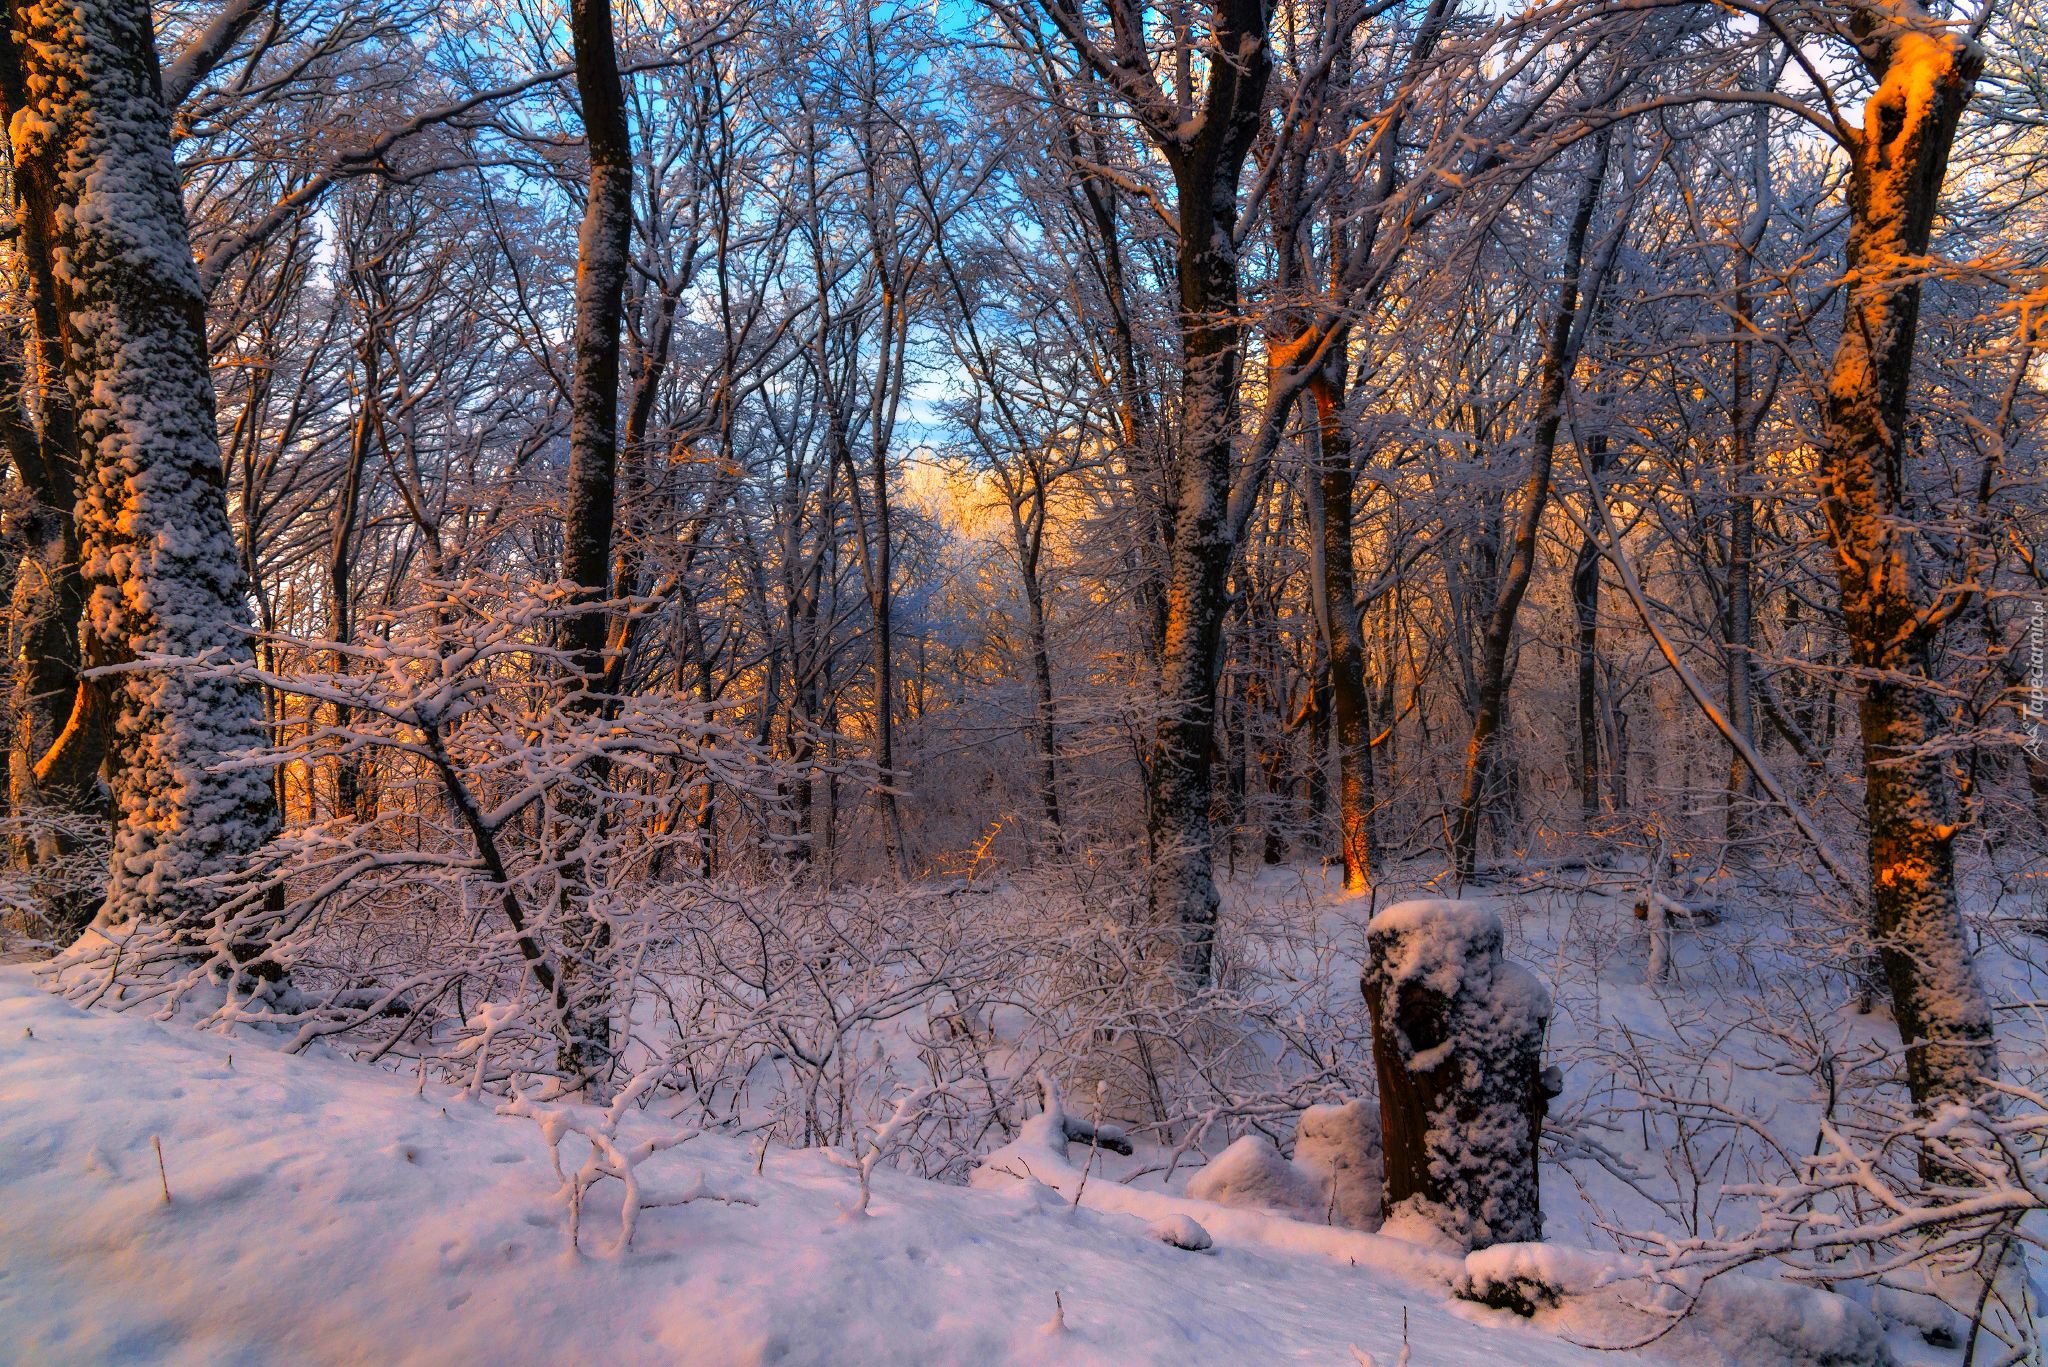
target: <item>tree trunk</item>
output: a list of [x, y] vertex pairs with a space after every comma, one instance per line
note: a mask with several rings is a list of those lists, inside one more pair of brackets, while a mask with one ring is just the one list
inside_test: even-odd
[[[1173, 175], [1178, 223], [1176, 262], [1181, 350], [1180, 425], [1160, 490], [1170, 520], [1162, 616], [1158, 628], [1158, 720], [1145, 765], [1149, 855], [1148, 906], [1154, 923], [1178, 938], [1175, 966], [1181, 990], [1199, 990], [1210, 983], [1219, 897], [1213, 876], [1211, 815], [1216, 689], [1234, 531], [1231, 516], [1234, 443], [1243, 336], [1236, 238], [1242, 170], [1259, 135], [1272, 60], [1267, 7], [1256, 0], [1210, 0], [1202, 86], [1191, 83], [1194, 48], [1183, 45], [1173, 94], [1162, 87], [1142, 15], [1123, 5], [1108, 6], [1113, 46], [1070, 5], [1047, 5], [1044, 13], [1069, 39], [1081, 63], [1119, 94]], [[1102, 233], [1112, 240], [1116, 229], [1097, 179], [1083, 182]], [[1127, 440], [1132, 436], [1135, 358], [1120, 352]]]
[[1264, 7], [1246, 0], [1224, 0], [1214, 8], [1216, 51], [1227, 55], [1211, 60], [1202, 119], [1194, 136], [1152, 128], [1173, 171], [1180, 219], [1176, 258], [1182, 352], [1182, 410], [1171, 484], [1177, 498], [1159, 669], [1161, 711], [1148, 766], [1149, 905], [1157, 923], [1176, 930], [1182, 987], [1195, 990], [1210, 984], [1219, 896], [1213, 877], [1211, 821], [1215, 706], [1232, 547], [1230, 512], [1244, 327], [1240, 309], [1238, 249], [1235, 242], [1240, 176], [1256, 135], [1272, 60]]
[[[1452, 841], [1454, 877], [1461, 884], [1472, 879], [1476, 861], [1480, 815], [1504, 702], [1507, 659], [1519, 608], [1533, 573], [1539, 527], [1549, 492], [1552, 458], [1563, 413], [1563, 401], [1581, 340], [1575, 327], [1586, 241], [1608, 162], [1608, 137], [1599, 135], [1593, 162], [1585, 177], [1565, 245], [1564, 272], [1543, 358], [1529, 473], [1516, 525], [1512, 553], [1481, 643], [1473, 724], [1459, 809]], [[1587, 294], [1589, 303], [1599, 290], [1598, 274]]]
[[[564, 524], [562, 575], [584, 601], [604, 599], [609, 591], [615, 502], [621, 328], [631, 223], [632, 170], [630, 136], [608, 0], [571, 0], [571, 32], [590, 168], [585, 215], [579, 232], [567, 506]], [[561, 978], [571, 1010], [559, 1065], [570, 1087], [595, 1077], [609, 1050], [609, 1003], [603, 1000], [601, 962], [607, 947], [607, 928], [587, 913], [591, 872], [580, 859], [564, 859], [562, 866]], [[604, 687], [608, 613], [593, 607], [564, 622], [563, 644], [572, 654], [575, 688], [593, 696]], [[559, 840], [574, 843], [584, 832], [560, 832]], [[568, 825], [585, 825], [573, 812]]]
[[[1753, 464], [1746, 433], [1739, 428], [1731, 464], [1731, 479], [1739, 486], [1731, 496], [1727, 605], [1727, 670], [1730, 725], [1753, 746], [1757, 737], [1754, 717], [1751, 654], [1753, 646], [1753, 606], [1754, 504], [1746, 488]], [[1739, 839], [1747, 826], [1747, 810], [1754, 796], [1754, 775], [1738, 751], [1731, 760], [1725, 830], [1728, 839]]]
[[869, 593], [875, 638], [874, 665], [874, 719], [876, 727], [878, 772], [877, 809], [890, 876], [900, 880], [908, 876], [895, 765], [893, 622], [893, 536], [891, 499], [888, 484], [888, 446], [878, 441], [872, 455], [874, 545]]
[[[87, 592], [81, 568], [75, 510], [79, 480], [76, 417], [67, 386], [50, 249], [52, 165], [23, 164], [9, 146], [17, 204], [15, 242], [32, 328], [19, 336], [18, 351], [0, 363], [0, 416], [9, 455], [34, 509], [22, 525], [25, 555], [14, 576], [9, 647], [15, 664], [13, 699], [16, 733], [9, 748], [8, 796], [10, 811], [29, 825], [12, 852], [16, 867], [46, 866], [78, 851], [80, 830], [105, 823], [107, 812], [97, 784], [107, 741], [104, 707], [99, 724], [68, 732], [64, 728], [78, 700], [79, 631]], [[60, 880], [36, 894], [53, 935], [67, 941], [84, 929], [100, 901]], [[0, 34], [0, 118], [28, 107], [27, 77], [14, 43]], [[51, 754], [60, 736], [67, 736], [64, 754]], [[39, 781], [38, 760], [51, 759]]]
[[1909, 386], [1920, 286], [1950, 145], [1984, 59], [1974, 47], [1904, 0], [1891, 7], [1858, 10], [1855, 23], [1871, 73], [1880, 83], [1853, 138], [1847, 268], [1851, 284], [1842, 339], [1831, 365], [1825, 410], [1824, 505], [1853, 662], [1869, 675], [1860, 701], [1870, 842], [1872, 927], [1904, 1044], [1908, 1091], [1919, 1110], [1976, 1099], [1997, 1065], [1990, 1007], [1976, 972], [1957, 895], [1953, 849], [1954, 797], [1945, 759], [1932, 748], [1944, 729], [1932, 682], [1932, 643], [1942, 624], [1966, 605], [1969, 596], [1933, 580], [1904, 521]]
[[1320, 581], [1314, 585], [1317, 609], [1329, 654], [1331, 703], [1336, 725], [1339, 772], [1339, 817], [1345, 889], [1354, 892], [1365, 889], [1379, 858], [1373, 831], [1374, 781], [1370, 752], [1370, 709], [1364, 674], [1362, 630], [1356, 600], [1353, 535], [1354, 480], [1351, 443], [1343, 422], [1343, 375], [1349, 348], [1342, 333], [1330, 343], [1331, 358], [1310, 381], [1309, 390], [1317, 415], [1321, 465], [1314, 485], [1315, 515], [1321, 534], [1315, 550], [1320, 561]]
[[1040, 763], [1040, 800], [1048, 828], [1048, 842], [1056, 853], [1064, 850], [1065, 844], [1058, 789], [1057, 711], [1051, 671], [1046, 614], [1039, 568], [1046, 514], [1042, 487], [1034, 503], [1034, 516], [1028, 526], [1015, 502], [1011, 510], [1016, 553], [1026, 593], [1038, 708], [1037, 735]]
[[[1577, 675], [1577, 713], [1579, 749], [1577, 778], [1583, 816], [1589, 826], [1598, 818], [1602, 803], [1600, 758], [1601, 702], [1598, 685], [1598, 619], [1602, 557], [1598, 540], [1589, 533], [1582, 539], [1574, 565], [1571, 588], [1576, 626]], [[1594, 433], [1586, 438], [1586, 455], [1591, 477], [1597, 480], [1604, 474], [1608, 442], [1605, 433]]]
[[[0, 357], [0, 414], [9, 454], [31, 506], [16, 524], [23, 543], [9, 602], [7, 645], [12, 663], [12, 707], [15, 731], [8, 750], [7, 814], [21, 820], [10, 858], [15, 867], [30, 872], [36, 901], [51, 936], [67, 942], [85, 928], [98, 904], [96, 894], [76, 886], [54, 866], [81, 849], [86, 831], [105, 823], [105, 808], [97, 793], [97, 769], [104, 750], [104, 736], [93, 737], [74, 766], [75, 778], [37, 783], [36, 760], [51, 751], [77, 694], [78, 630], [85, 597], [75, 520], [76, 467], [73, 451], [55, 449], [45, 435], [61, 420], [45, 393], [42, 426], [33, 423], [23, 403], [31, 383], [19, 353]], [[62, 426], [69, 431], [68, 395], [61, 407]], [[38, 868], [57, 875], [45, 879]]]
[[[621, 331], [631, 223], [632, 171], [630, 137], [615, 48], [609, 0], [572, 0], [571, 18], [578, 96], [582, 106], [590, 167], [585, 215], [579, 232], [567, 506], [561, 578], [577, 587], [585, 599], [603, 599], [609, 588], [615, 493]], [[592, 681], [602, 674], [608, 615], [600, 609], [582, 613], [565, 624], [564, 644], [575, 653], [578, 671]]]
[[[1730, 523], [1727, 595], [1729, 723], [1753, 747], [1757, 738], [1753, 700], [1753, 574], [1755, 505], [1750, 490], [1754, 477], [1754, 435], [1763, 412], [1754, 392], [1748, 332], [1755, 250], [1769, 222], [1768, 110], [1758, 105], [1751, 116], [1752, 165], [1757, 203], [1741, 234], [1735, 261], [1736, 288], [1732, 306], [1739, 335], [1733, 349], [1730, 403]], [[1742, 835], [1755, 789], [1755, 777], [1739, 752], [1731, 755], [1725, 833], [1732, 840]]]
[[[328, 638], [339, 644], [347, 644], [352, 634], [352, 571], [356, 526], [359, 514], [361, 482], [375, 428], [381, 421], [380, 403], [379, 338], [372, 330], [358, 349], [364, 373], [362, 406], [354, 426], [349, 457], [332, 516], [328, 568]], [[359, 755], [344, 755], [336, 762], [334, 817], [363, 824], [375, 818], [375, 795], [369, 784], [367, 759]], [[335, 706], [335, 726], [346, 729], [352, 719], [352, 709], [342, 703]], [[334, 658], [336, 672], [345, 674], [351, 669], [350, 655], [337, 651]]]
[[[1, 34], [23, 239], [39, 242], [66, 268], [50, 279], [52, 333], [78, 429], [79, 486], [75, 517], [85, 588], [79, 658], [85, 668], [129, 664], [141, 654], [249, 658], [247, 591], [228, 518], [205, 331], [205, 300], [192, 260], [147, 6], [136, 0], [111, 0], [79, 10], [9, 3], [11, 34]], [[110, 928], [151, 923], [173, 927], [187, 946], [201, 944], [221, 893], [210, 881], [231, 873], [268, 838], [276, 819], [267, 777], [259, 771], [220, 771], [223, 756], [265, 743], [260, 697], [251, 684], [147, 670], [79, 686], [65, 728], [34, 770], [39, 787], [81, 793], [90, 787], [102, 745], [118, 823], [102, 922]], [[238, 941], [226, 948], [245, 963], [263, 947]]]

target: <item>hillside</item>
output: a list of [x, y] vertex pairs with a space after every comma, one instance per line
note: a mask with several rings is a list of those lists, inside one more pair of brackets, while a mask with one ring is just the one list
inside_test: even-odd
[[[1547, 1331], [1617, 1341], [1645, 1322], [1591, 1296], [1531, 1324], [1447, 1298], [1457, 1259], [1390, 1239], [1140, 1192], [1097, 1175], [1077, 1212], [1066, 1198], [1078, 1183], [1032, 1126], [991, 1164], [1036, 1157], [1033, 1180], [965, 1190], [878, 1170], [869, 1218], [843, 1219], [857, 1184], [821, 1151], [768, 1150], [759, 1176], [746, 1142], [708, 1135], [652, 1156], [637, 1172], [648, 1193], [683, 1194], [699, 1184], [752, 1205], [699, 1201], [644, 1212], [630, 1253], [619, 1254], [618, 1182], [596, 1186], [584, 1209], [580, 1255], [568, 1252], [567, 1213], [538, 1124], [493, 1112], [497, 1102], [328, 1058], [282, 1056], [255, 1043], [63, 1004], [18, 965], [0, 969], [0, 1361], [9, 1364], [545, 1364], [1007, 1364], [1356, 1363], [1353, 1346], [1386, 1367], [1398, 1358], [1405, 1314], [1414, 1367], [1582, 1367], [1619, 1360]], [[1689, 1362], [1841, 1362], [1835, 1351], [1860, 1342], [1867, 1362], [1875, 1323], [1840, 1300], [1762, 1286], [1737, 1316], [1695, 1317], [1651, 1352]], [[1190, 1254], [1150, 1238], [1148, 1224], [1171, 1209], [1200, 1214], [1216, 1247]], [[622, 1140], [664, 1133], [658, 1115], [628, 1115]], [[152, 1140], [159, 1137], [171, 1200], [164, 1204]], [[565, 1162], [581, 1162], [580, 1139], [563, 1141]], [[1051, 1330], [1058, 1290], [1066, 1328]]]

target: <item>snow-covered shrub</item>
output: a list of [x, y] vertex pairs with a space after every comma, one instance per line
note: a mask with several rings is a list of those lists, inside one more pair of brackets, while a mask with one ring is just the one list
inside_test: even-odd
[[1353, 981], [1358, 946], [1342, 924], [1325, 918], [1313, 894], [1282, 892], [1233, 906], [1218, 927], [1218, 985], [1193, 997], [1181, 991], [1171, 971], [1176, 933], [1153, 927], [1137, 867], [1097, 854], [1008, 878], [985, 899], [985, 916], [1006, 925], [1021, 951], [1022, 974], [1009, 986], [1020, 1070], [1044, 1068], [1084, 1086], [1106, 1081], [1106, 1115], [1131, 1130], [1176, 1148], [1196, 1149], [1254, 1131], [1283, 1142], [1303, 1107], [1338, 1096], [1372, 1095], [1376, 1090], [1369, 1035]]
[[24, 809], [0, 819], [0, 847], [9, 847], [17, 854], [0, 873], [0, 931], [31, 944], [61, 945], [65, 936], [89, 918], [103, 891], [110, 845], [106, 822], [49, 806]]
[[[1572, 1065], [1605, 1081], [1593, 1096], [1580, 1096], [1561, 1119], [1549, 1161], [1604, 1170], [1603, 1195], [1590, 1228], [1667, 1276], [1710, 1288], [1700, 1311], [1725, 1293], [1710, 1290], [1736, 1269], [1767, 1270], [1783, 1281], [1856, 1291], [1887, 1317], [1939, 1338], [1996, 1340], [1993, 1362], [2031, 1343], [2035, 1296], [2020, 1268], [2028, 1218], [2048, 1193], [2048, 1091], [2040, 1087], [2031, 1035], [2015, 1020], [2007, 1078], [1990, 1086], [1979, 1104], [1919, 1117], [1899, 1084], [1897, 1046], [1851, 1033], [1854, 981], [1837, 983], [1831, 1012], [1815, 1002], [1806, 966], [1793, 957], [1760, 992], [1721, 988], [1703, 1000], [1667, 999], [1661, 1029], [1639, 1022], [1582, 1037]], [[1921, 1171], [1923, 1150], [1967, 1181], [1928, 1180]], [[1747, 947], [1752, 964], [1770, 963], [1770, 944]]]
[[1614, 1349], [1660, 1346], [1684, 1361], [1719, 1364], [1778, 1363], [1815, 1367], [1877, 1367], [1889, 1361], [1879, 1320], [1853, 1300], [1824, 1290], [1738, 1275], [1705, 1276], [1672, 1272], [1654, 1261], [1552, 1244], [1508, 1242], [1471, 1253], [1452, 1289], [1454, 1296], [1527, 1317], [1553, 1312], [1549, 1325], [1575, 1339]]
[[[411, 1014], [408, 1030], [465, 981], [493, 1000], [524, 1000], [536, 1034], [555, 1037], [565, 1056], [587, 1042], [609, 1055], [604, 1074], [617, 1073], [619, 1051], [602, 1038], [620, 970], [618, 930], [651, 866], [681, 840], [670, 817], [676, 801], [707, 783], [773, 801], [772, 767], [709, 708], [668, 690], [646, 689], [593, 706], [568, 706], [562, 681], [570, 664], [551, 644], [566, 601], [560, 588], [477, 575], [458, 582], [424, 584], [419, 602], [391, 613], [353, 644], [269, 636], [265, 659], [294, 662], [289, 670], [241, 660], [150, 661], [196, 680], [258, 686], [302, 702], [309, 725], [227, 762], [252, 772], [376, 759], [387, 800], [371, 821], [345, 817], [282, 835], [202, 892], [213, 909], [201, 928], [171, 931], [150, 922], [102, 927], [73, 947], [55, 969], [57, 985], [75, 1000], [154, 1005], [166, 1015], [195, 1000], [210, 1020], [290, 1030], [293, 1048], [368, 1025], [395, 1006]], [[528, 1071], [560, 1071], [557, 1065], [527, 1058]]]
[[849, 1221], [867, 1218], [869, 1211], [873, 1170], [915, 1127], [925, 1106], [939, 1089], [927, 1086], [913, 1089], [901, 1096], [888, 1120], [865, 1134], [857, 1132], [853, 1139], [851, 1156], [841, 1155], [835, 1150], [827, 1150], [832, 1160], [856, 1173], [858, 1183], [858, 1199], [854, 1206], [842, 1208], [842, 1218]]
[[[581, 1208], [587, 1192], [605, 1177], [619, 1180], [624, 1188], [621, 1233], [616, 1252], [629, 1252], [641, 1209], [687, 1204], [701, 1199], [735, 1204], [756, 1204], [748, 1197], [715, 1194], [704, 1185], [702, 1177], [686, 1192], [667, 1196], [649, 1195], [641, 1190], [635, 1170], [651, 1155], [685, 1144], [701, 1132], [693, 1128], [653, 1136], [634, 1144], [620, 1140], [619, 1124], [633, 1104], [666, 1076], [667, 1067], [657, 1066], [643, 1070], [601, 1111], [576, 1106], [539, 1107], [514, 1085], [510, 1102], [497, 1108], [499, 1114], [534, 1119], [539, 1125], [557, 1178], [561, 1180], [570, 1208], [569, 1235], [571, 1252], [579, 1250]], [[573, 1174], [565, 1173], [561, 1161], [561, 1143], [573, 1133], [589, 1142], [589, 1153], [583, 1165]]]
[[640, 910], [648, 947], [635, 972], [637, 1010], [647, 1019], [642, 1032], [685, 1060], [676, 1078], [709, 1124], [768, 1123], [777, 1139], [792, 1147], [848, 1145], [860, 1129], [890, 1115], [905, 1084], [941, 1088], [900, 1141], [920, 1173], [961, 1178], [972, 1155], [1004, 1139], [1013, 1081], [989, 1068], [990, 1036], [959, 1024], [978, 1020], [1018, 962], [1012, 945], [957, 898], [930, 893], [845, 890], [827, 894], [792, 884], [731, 887], [684, 881], [651, 891]]

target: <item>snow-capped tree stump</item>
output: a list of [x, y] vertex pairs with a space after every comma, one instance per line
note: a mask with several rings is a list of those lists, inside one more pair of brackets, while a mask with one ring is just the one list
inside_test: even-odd
[[1553, 1082], [1546, 1082], [1541, 1062], [1542, 1035], [1552, 1008], [1549, 993], [1527, 970], [1502, 957], [1503, 929], [1494, 912], [1463, 901], [1425, 900], [1396, 904], [1375, 916], [1368, 927], [1369, 961], [1361, 986], [1373, 1021], [1373, 1045], [1379, 1079], [1388, 1220], [1419, 1215], [1470, 1248], [1541, 1239], [1536, 1143]]

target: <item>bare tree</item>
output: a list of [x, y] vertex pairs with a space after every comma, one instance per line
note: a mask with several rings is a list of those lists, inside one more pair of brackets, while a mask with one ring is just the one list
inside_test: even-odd
[[[1230, 512], [1244, 328], [1239, 282], [1240, 179], [1261, 126], [1272, 62], [1267, 9], [1255, 0], [1217, 0], [1205, 14], [1206, 37], [1197, 37], [1191, 14], [1174, 27], [1168, 63], [1155, 60], [1153, 36], [1140, 12], [1122, 3], [1109, 4], [1107, 31], [1057, 2], [1043, 8], [1078, 57], [1132, 113], [1169, 168], [1174, 184], [1181, 367], [1180, 423], [1168, 483], [1174, 508], [1160, 673], [1161, 714], [1148, 763], [1148, 834], [1152, 849], [1149, 898], [1154, 916], [1179, 928], [1182, 978], [1196, 988], [1210, 981], [1219, 898], [1212, 872], [1209, 823], [1213, 714], [1232, 545]], [[1160, 83], [1160, 66], [1172, 70], [1171, 90]]]
[[1518, 612], [1535, 566], [1538, 536], [1550, 490], [1552, 460], [1564, 411], [1565, 396], [1592, 314], [1626, 220], [1609, 232], [1588, 271], [1586, 259], [1587, 240], [1608, 172], [1610, 140], [1604, 132], [1596, 138], [1564, 240], [1563, 273], [1549, 321], [1535, 399], [1530, 412], [1530, 466], [1515, 521], [1511, 556], [1501, 572], [1497, 594], [1483, 628], [1474, 701], [1474, 715], [1457, 818], [1450, 840], [1455, 877], [1461, 882], [1472, 879], [1476, 861], [1480, 812], [1504, 699], [1506, 669]]

